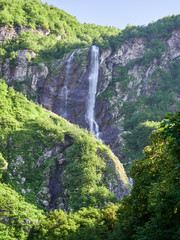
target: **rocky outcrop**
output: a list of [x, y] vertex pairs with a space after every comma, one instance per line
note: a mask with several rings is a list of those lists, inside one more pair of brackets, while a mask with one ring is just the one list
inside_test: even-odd
[[7, 82], [9, 86], [10, 86], [14, 85], [17, 90], [22, 90], [23, 94], [33, 96], [37, 94], [39, 83], [43, 81], [47, 78], [48, 73], [48, 69], [45, 65], [44, 63], [40, 63], [39, 66], [31, 65], [29, 61], [30, 61], [37, 55], [33, 52], [28, 50], [19, 50], [17, 53], [17, 65], [12, 67], [10, 59], [6, 59], [5, 63], [1, 65], [1, 70], [2, 76]]
[[[109, 101], [103, 101], [100, 97], [97, 101], [96, 111], [98, 119], [101, 119], [99, 125], [103, 133], [102, 135], [106, 144], [110, 144], [110, 145], [113, 150], [120, 158], [122, 160], [121, 150], [125, 144], [125, 142], [121, 135], [126, 134], [123, 127], [124, 123], [124, 118], [121, 114], [121, 108], [123, 108], [123, 102], [129, 102], [136, 101], [136, 97], [141, 95], [150, 96], [157, 89], [158, 85], [157, 81], [152, 82], [150, 78], [158, 67], [164, 69], [168, 68], [168, 63], [176, 60], [180, 59], [180, 50], [179, 46], [180, 38], [180, 30], [175, 30], [172, 35], [169, 39], [164, 40], [164, 44], [166, 45], [167, 49], [162, 55], [161, 59], [155, 59], [150, 66], [146, 67], [139, 62], [132, 67], [128, 72], [129, 77], [130, 79], [127, 86], [126, 90], [122, 90], [120, 82], [116, 82], [113, 88], [113, 95], [109, 99]], [[118, 76], [115, 70], [117, 66], [126, 66], [130, 61], [142, 58], [145, 52], [147, 40], [138, 38], [136, 39], [130, 40], [124, 43], [117, 52], [113, 53], [109, 51], [101, 53], [101, 65], [99, 85], [99, 92], [100, 96], [108, 88], [110, 83], [113, 78]], [[111, 128], [107, 127], [111, 124]], [[134, 91], [134, 94], [131, 93]]]
[[45, 177], [42, 186], [37, 195], [38, 200], [47, 208], [50, 210], [51, 209], [61, 209], [66, 210], [68, 207], [67, 202], [65, 205], [65, 201], [69, 196], [68, 197], [66, 193], [68, 191], [64, 188], [63, 184], [63, 180], [66, 166], [67, 166], [67, 162], [65, 158], [67, 149], [73, 144], [73, 139], [67, 135], [66, 135], [64, 143], [58, 145], [49, 150], [44, 152], [43, 154], [38, 160], [35, 166], [37, 168], [39, 168], [41, 164], [53, 158], [55, 158], [55, 162], [44, 172]]
[[18, 36], [22, 31], [29, 31], [33, 33], [33, 34], [37, 33], [41, 35], [40, 36], [48, 35], [50, 34], [50, 30], [37, 29], [37, 30], [30, 29], [29, 27], [20, 26], [20, 27], [11, 28], [11, 27], [7, 25], [8, 26], [2, 27], [0, 27], [0, 43], [4, 43], [3, 42]]
[[111, 55], [111, 60], [109, 61], [112, 63], [108, 65], [112, 67], [113, 67], [114, 64], [121, 64], [124, 66], [131, 60], [142, 57], [144, 53], [145, 45], [146, 41], [144, 39], [138, 38], [140, 39], [134, 39], [130, 41], [128, 41], [120, 47], [120, 49], [116, 52]]

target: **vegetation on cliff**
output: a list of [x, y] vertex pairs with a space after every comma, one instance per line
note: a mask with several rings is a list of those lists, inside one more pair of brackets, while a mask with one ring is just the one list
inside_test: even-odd
[[[124, 129], [126, 133], [124, 136], [126, 143], [124, 150], [126, 157], [125, 163], [129, 159], [137, 159], [142, 157], [142, 149], [149, 144], [148, 137], [152, 130], [157, 129], [159, 124], [165, 113], [170, 111], [175, 112], [179, 109], [179, 98], [178, 100], [180, 85], [180, 64], [179, 60], [173, 62], [169, 62], [166, 69], [161, 68], [157, 66], [156, 70], [154, 72], [150, 77], [146, 79], [150, 88], [149, 92], [137, 96], [136, 92], [138, 87], [135, 88], [128, 97], [127, 101], [123, 105], [120, 110], [121, 115], [124, 115]], [[121, 79], [121, 72], [118, 77], [121, 86], [130, 78], [126, 73]], [[129, 91], [127, 86], [130, 80], [129, 80], [124, 87], [124, 92]], [[126, 72], [128, 67], [121, 68], [121, 71]], [[135, 96], [136, 101], [131, 101]]]
[[40, 219], [45, 217], [44, 214], [42, 210], [38, 210], [35, 206], [31, 204], [26, 202], [23, 196], [20, 195], [9, 186], [6, 184], [0, 183], [0, 239], [3, 240], [22, 239], [26, 239], [27, 236], [29, 231], [33, 224], [37, 224]]
[[[144, 53], [139, 57], [132, 59], [127, 59], [127, 63], [125, 64], [120, 63], [115, 65], [112, 79], [103, 94], [98, 97], [110, 100], [112, 104], [112, 112], [118, 109], [118, 116], [119, 118], [123, 117], [124, 124], [123, 125], [124, 134], [120, 134], [125, 141], [124, 146], [120, 150], [125, 156], [123, 161], [126, 165], [126, 170], [130, 171], [132, 160], [141, 158], [143, 148], [149, 144], [148, 137], [151, 131], [158, 128], [158, 123], [168, 111], [174, 113], [179, 110], [180, 68], [180, 63], [178, 53], [178, 49], [175, 50], [175, 47], [171, 47], [169, 42], [171, 38], [173, 31], [175, 36], [171, 43], [179, 42], [176, 38], [178, 38], [180, 26], [180, 16], [178, 16], [166, 17], [146, 27], [131, 27], [122, 31], [122, 34], [127, 41], [127, 48], [129, 43], [134, 42], [138, 44], [138, 38], [139, 36], [144, 43]], [[174, 57], [169, 57], [171, 51], [178, 56]], [[118, 40], [119, 44], [125, 40]], [[118, 118], [113, 120], [118, 122]], [[134, 34], [131, 34], [133, 30], [134, 28]], [[164, 59], [169, 58], [168, 61]], [[130, 49], [128, 50], [134, 52]]]
[[[110, 48], [109, 38], [116, 35], [121, 31], [119, 29], [112, 27], [103, 27], [99, 25], [91, 24], [82, 24], [77, 21], [76, 18], [57, 8], [51, 5], [41, 3], [39, 0], [30, 0], [26, 1], [20, 0], [0, 0], [1, 7], [0, 26], [9, 26], [8, 30], [24, 26], [27, 29], [22, 29], [20, 35], [11, 40], [10, 39], [1, 46], [0, 51], [0, 55], [7, 57], [10, 52], [16, 53], [17, 50], [22, 49], [29, 49], [39, 54], [39, 57], [46, 61], [54, 60], [52, 59], [62, 57], [62, 55], [75, 49], [94, 44], [101, 46], [104, 48]], [[45, 31], [44, 36], [42, 36], [33, 30], [41, 30]]]
[[[5, 41], [3, 45], [0, 49], [0, 57], [4, 56], [9, 57], [10, 52], [15, 54], [20, 49], [28, 49], [38, 53], [39, 59], [47, 61], [53, 60], [53, 58], [59, 58], [75, 49], [84, 47], [88, 45], [96, 45], [101, 47], [101, 49], [107, 49], [112, 48], [113, 50], [117, 50], [121, 44], [125, 42], [128, 39], [138, 38], [140, 37], [153, 40], [150, 43], [149, 47], [156, 46], [158, 47], [158, 51], [151, 52], [147, 52], [147, 58], [151, 61], [156, 56], [160, 56], [162, 51], [162, 44], [157, 41], [159, 40], [168, 37], [172, 34], [173, 29], [179, 28], [180, 24], [180, 15], [167, 17], [157, 21], [156, 23], [150, 24], [146, 27], [142, 26], [128, 26], [123, 30], [112, 27], [105, 27], [93, 24], [82, 24], [77, 21], [76, 18], [57, 8], [51, 5], [41, 3], [39, 0], [9, 0], [11, 1], [4, 0], [0, 0], [1, 7], [0, 26], [8, 26], [8, 32], [12, 29], [24, 26], [27, 29], [22, 29], [19, 35], [13, 39]], [[36, 30], [41, 30], [45, 31], [43, 36], [33, 31]]]

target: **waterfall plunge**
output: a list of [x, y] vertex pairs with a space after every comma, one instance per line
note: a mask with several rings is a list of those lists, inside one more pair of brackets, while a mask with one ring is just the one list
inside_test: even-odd
[[100, 133], [99, 132], [99, 127], [95, 120], [94, 110], [95, 106], [95, 102], [97, 87], [98, 80], [99, 66], [99, 48], [96, 46], [92, 46], [91, 49], [91, 53], [90, 68], [90, 72], [88, 80], [89, 80], [89, 88], [87, 105], [87, 109], [85, 117], [87, 123], [88, 123], [90, 131], [94, 134], [96, 138], [99, 138]]
[[72, 61], [74, 57], [74, 55], [76, 51], [74, 51], [70, 56], [67, 61], [66, 69], [65, 74], [65, 78], [64, 85], [62, 89], [60, 94], [62, 99], [63, 99], [64, 103], [61, 109], [62, 113], [63, 114], [59, 114], [64, 118], [67, 119], [67, 113], [68, 97], [68, 86], [70, 71], [72, 63]]

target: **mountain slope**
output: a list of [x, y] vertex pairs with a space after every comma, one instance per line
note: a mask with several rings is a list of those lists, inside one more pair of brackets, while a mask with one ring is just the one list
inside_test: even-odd
[[27, 201], [33, 203], [42, 208], [43, 206], [49, 209], [57, 208], [68, 209], [78, 209], [83, 206], [100, 206], [107, 202], [112, 201], [129, 193], [129, 182], [122, 166], [110, 150], [99, 141], [85, 131], [37, 105], [27, 100], [23, 95], [16, 92], [11, 88], [8, 88], [2, 79], [0, 84], [0, 128], [0, 151], [3, 159], [8, 162], [8, 169], [3, 172], [3, 181], [10, 184], [17, 191], [25, 196]]
[[3, 49], [0, 48], [0, 56], [4, 56], [8, 57], [11, 51], [17, 52], [15, 51], [22, 49], [28, 49], [38, 53], [39, 57], [44, 60], [53, 61], [53, 59], [61, 57], [70, 50], [94, 44], [100, 45], [104, 48], [108, 48], [110, 45], [110, 36], [116, 36], [120, 31], [119, 29], [112, 27], [107, 27], [97, 26], [94, 24], [82, 24], [77, 21], [76, 18], [57, 8], [51, 5], [43, 4], [38, 0], [30, 0], [26, 1], [20, 0], [13, 0], [9, 1], [5, 0], [0, 1], [1, 6], [0, 11], [1, 11], [0, 22], [0, 42], [4, 44]]

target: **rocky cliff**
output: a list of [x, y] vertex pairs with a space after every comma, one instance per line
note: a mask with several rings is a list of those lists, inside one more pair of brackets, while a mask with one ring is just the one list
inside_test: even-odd
[[[98, 80], [95, 109], [95, 119], [99, 127], [100, 137], [105, 144], [109, 145], [114, 152], [122, 161], [126, 157], [122, 151], [126, 145], [125, 135], [130, 132], [124, 125], [128, 121], [127, 117], [128, 115], [124, 110], [127, 105], [131, 106], [137, 102], [138, 109], [133, 109], [134, 114], [139, 110], [147, 109], [149, 105], [150, 97], [156, 95], [157, 91], [166, 91], [162, 89], [163, 83], [159, 80], [160, 72], [173, 72], [168, 63], [178, 63], [180, 56], [180, 30], [173, 31], [171, 36], [160, 40], [160, 43], [153, 43], [152, 46], [148, 46], [149, 42], [146, 38], [132, 38], [125, 41], [116, 51], [110, 50], [100, 50], [98, 61], [99, 61]], [[89, 126], [85, 118], [87, 109], [88, 94], [89, 86], [89, 76], [91, 69], [90, 60], [91, 62], [91, 48], [87, 47], [83, 49], [77, 49], [62, 58], [57, 60], [49, 66], [44, 63], [40, 63], [34, 66], [32, 59], [36, 57], [36, 54], [28, 50], [21, 50], [17, 51], [16, 64], [12, 65], [10, 59], [6, 59], [0, 66], [2, 77], [5, 79], [9, 86], [13, 86], [31, 98], [37, 103], [41, 104], [47, 109], [55, 113], [64, 117], [71, 122], [89, 130]], [[169, 101], [170, 105], [164, 111], [176, 111], [177, 106], [180, 96], [176, 83], [171, 92], [174, 100]], [[144, 98], [144, 102], [139, 105], [139, 98]], [[161, 54], [157, 55], [158, 49], [161, 49]], [[151, 117], [149, 120], [160, 120]], [[148, 120], [148, 115], [142, 121]], [[155, 54], [151, 54], [154, 50]]]

